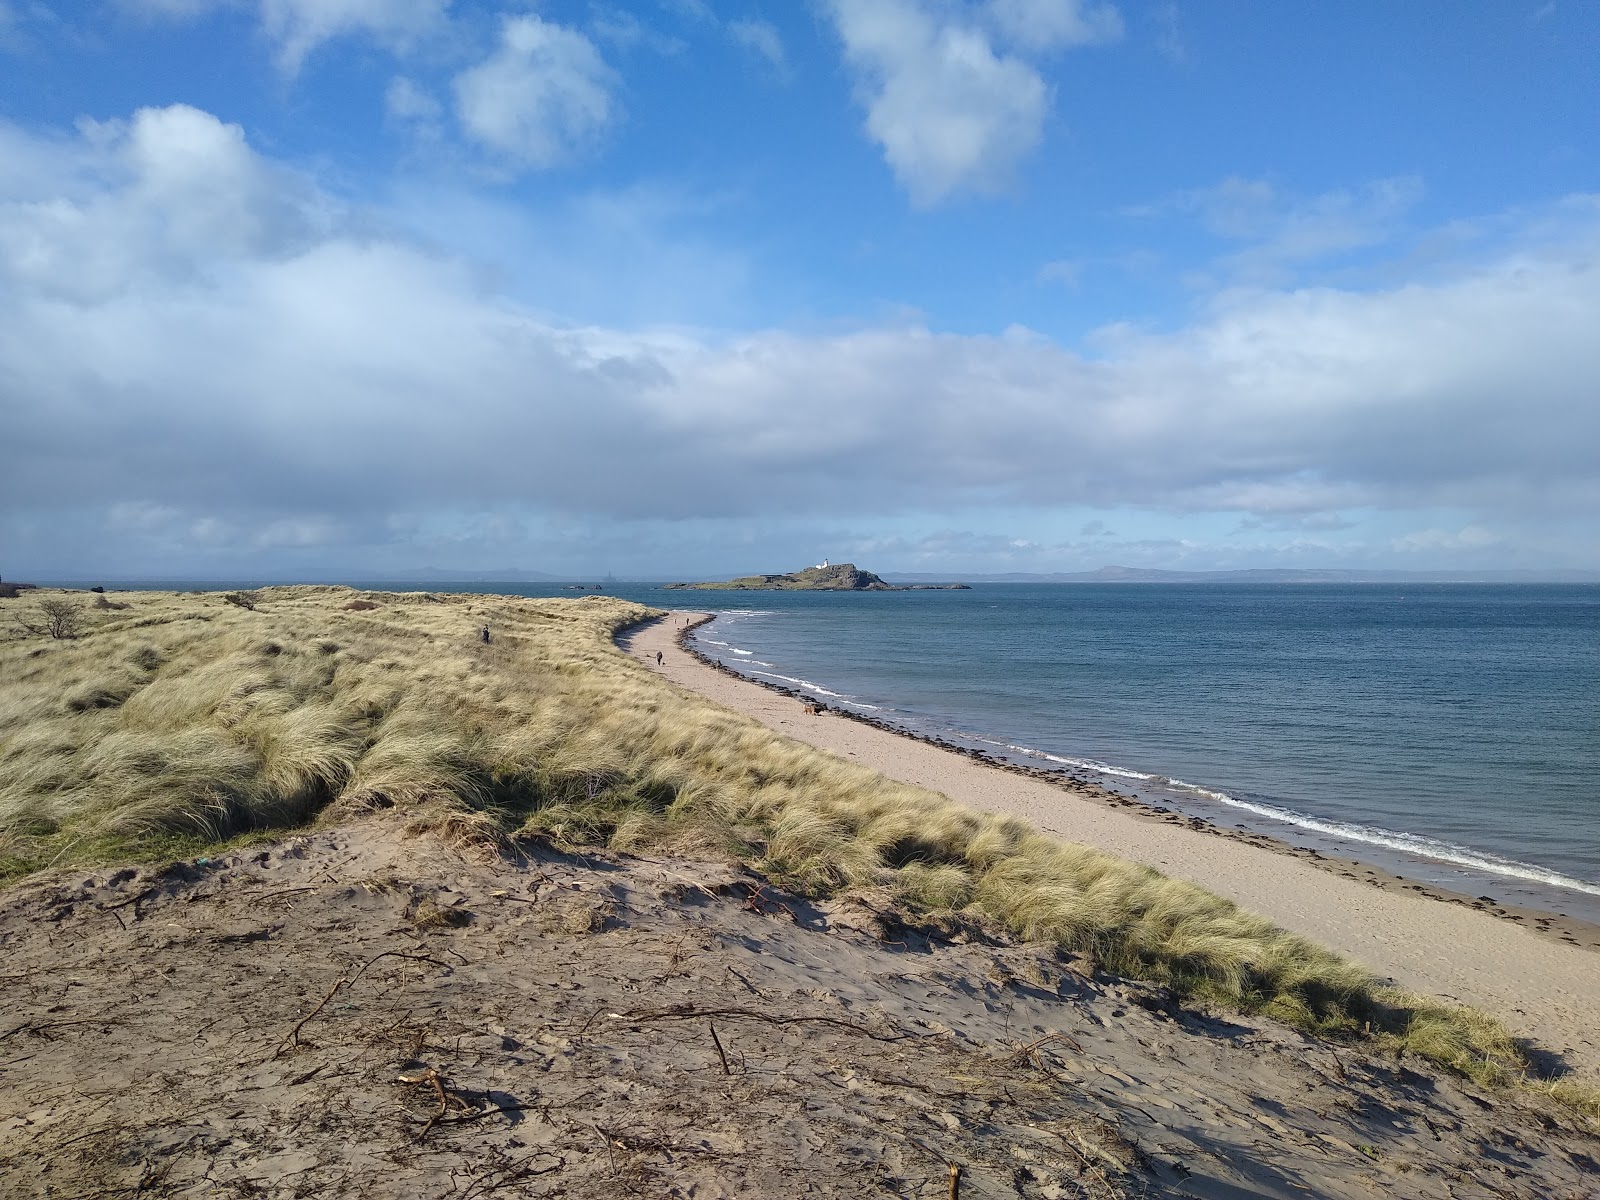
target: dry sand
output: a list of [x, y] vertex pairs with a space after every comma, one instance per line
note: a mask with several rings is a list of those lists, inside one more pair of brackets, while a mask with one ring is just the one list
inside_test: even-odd
[[1600, 1193], [1600, 1142], [1571, 1114], [1516, 1094], [1494, 1095], [1417, 1065], [1318, 1043], [1272, 1022], [1225, 1020], [1180, 1010], [1159, 990], [1095, 975], [1053, 947], [1013, 945], [976, 923], [917, 924], [870, 894], [814, 907], [723, 863], [574, 855], [526, 844], [516, 859], [404, 833], [392, 812], [256, 850], [150, 870], [55, 872], [0, 894], [5, 1016], [0, 1021], [0, 1194], [7, 1198], [411, 1200], [422, 1197], [884, 1197], [1133, 1200], [1143, 1197], [1591, 1200]]
[[672, 681], [790, 736], [974, 808], [1011, 813], [1058, 837], [1088, 844], [1198, 884], [1347, 955], [1406, 988], [1490, 1011], [1578, 1077], [1600, 1083], [1600, 958], [1593, 929], [1568, 921], [1555, 936], [1535, 932], [1532, 914], [1509, 913], [1510, 919], [1394, 886], [1393, 878], [1345, 864], [1332, 872], [1264, 838], [1218, 837], [1213, 829], [1112, 806], [1104, 795], [976, 761], [968, 756], [833, 713], [808, 715], [797, 699], [705, 664], [677, 644], [687, 622], [703, 621], [709, 614], [674, 614], [631, 635], [624, 643], [629, 652]]

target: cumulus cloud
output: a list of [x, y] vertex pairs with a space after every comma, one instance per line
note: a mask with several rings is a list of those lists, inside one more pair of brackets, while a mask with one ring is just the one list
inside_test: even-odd
[[288, 172], [258, 157], [246, 144], [242, 130], [186, 105], [142, 110], [129, 121], [82, 122], [77, 143], [55, 143], [0, 129], [0, 160], [12, 174], [9, 186], [0, 186], [0, 275], [26, 295], [90, 303], [120, 295], [139, 285], [223, 274], [242, 261], [269, 261], [309, 244], [325, 215], [317, 193]]
[[913, 325], [805, 335], [771, 330], [723, 334], [563, 325], [485, 290], [474, 265], [372, 233], [308, 180], [260, 156], [235, 127], [181, 105], [47, 140], [0, 125], [0, 470], [12, 495], [0, 531], [12, 546], [62, 546], [68, 506], [132, 537], [278, 548], [374, 543], [439, 513], [516, 512], [615, 522], [877, 514], [997, 504], [1294, 515], [1372, 507], [1466, 512], [1459, 547], [1515, 514], [1593, 514], [1600, 502], [1593, 447], [1599, 444], [1600, 200], [1575, 198], [1538, 238], [1431, 282], [1367, 292], [1328, 289], [1232, 293], [1174, 334], [1108, 329], [1091, 358], [1022, 329], [981, 337], [938, 333]]
[[1117, 8], [1090, 0], [985, 0], [981, 3], [941, 0], [827, 0], [826, 5], [856, 79], [856, 93], [867, 114], [866, 129], [915, 203], [926, 207], [959, 192], [994, 193], [1009, 187], [1018, 166], [1039, 144], [1053, 95], [1038, 65], [1041, 57], [1063, 48], [1116, 40], [1124, 32]]
[[578, 31], [531, 16], [507, 18], [502, 26], [499, 46], [488, 59], [458, 76], [455, 81], [456, 112], [465, 132], [485, 148], [507, 160], [530, 168], [547, 168], [575, 157], [609, 127], [617, 115], [613, 96], [614, 76], [591, 41]]
[[[393, 48], [404, 49], [443, 28], [451, 0], [249, 0], [258, 10], [262, 29], [275, 44], [280, 66], [292, 73], [298, 70], [312, 50], [335, 37], [366, 34]], [[191, 18], [212, 10], [236, 6], [241, 0], [120, 0], [124, 8], [149, 15], [170, 18]]]
[[1007, 187], [1018, 163], [1038, 144], [1051, 94], [1037, 70], [1019, 57], [997, 53], [982, 27], [916, 0], [832, 0], [828, 8], [843, 44], [846, 59], [857, 75], [857, 93], [867, 112], [867, 131], [882, 146], [886, 160], [915, 203], [928, 206], [958, 191], [992, 193]]
[[1035, 50], [1047, 50], [1117, 40], [1125, 31], [1119, 12], [1112, 5], [1081, 0], [989, 0], [987, 7], [988, 16], [1001, 35], [1024, 47]]
[[770, 22], [751, 19], [729, 21], [727, 28], [728, 35], [735, 43], [764, 60], [775, 71], [782, 75], [788, 71], [787, 55], [779, 32]]

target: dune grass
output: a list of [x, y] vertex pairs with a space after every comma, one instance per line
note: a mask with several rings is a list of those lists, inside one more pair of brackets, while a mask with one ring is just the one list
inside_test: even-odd
[[[357, 593], [345, 588], [304, 586], [263, 590], [250, 608], [217, 594], [122, 594], [123, 609], [85, 608], [82, 637], [55, 641], [7, 621], [8, 600], [0, 619], [0, 880], [56, 865], [200, 853], [217, 843], [377, 809], [394, 809], [402, 820], [489, 842], [537, 832], [564, 844], [731, 854], [795, 891], [819, 897], [854, 888], [886, 889], [912, 910], [965, 910], [1092, 957], [1105, 971], [1168, 985], [1181, 996], [1249, 1013], [1265, 1013], [1326, 1037], [1371, 1037], [1492, 1085], [1526, 1077], [1529, 1064], [1505, 1030], [1487, 1016], [1383, 988], [1363, 969], [1200, 888], [1082, 846], [1051, 840], [1016, 819], [978, 813], [810, 748], [667, 683], [618, 652], [612, 636], [650, 612], [610, 598], [539, 600], [485, 596]], [[1589, 1091], [1567, 1083], [1548, 1090], [1571, 1105], [1600, 1113]]]

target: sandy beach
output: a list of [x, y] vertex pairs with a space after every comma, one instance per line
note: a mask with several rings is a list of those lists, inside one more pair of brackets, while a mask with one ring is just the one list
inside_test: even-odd
[[1592, 930], [1571, 922], [1560, 937], [1535, 931], [1533, 914], [1505, 915], [1420, 895], [1382, 874], [1352, 866], [1331, 871], [1259, 839], [1241, 840], [1110, 805], [1100, 798], [829, 712], [810, 715], [797, 699], [703, 664], [677, 643], [686, 622], [703, 621], [709, 614], [676, 614], [641, 630], [624, 643], [630, 653], [677, 684], [758, 720], [772, 729], [905, 782], [928, 788], [971, 808], [1015, 814], [1054, 836], [1091, 845], [1202, 886], [1359, 961], [1377, 973], [1415, 991], [1488, 1010], [1583, 1079], [1600, 1082], [1600, 960]]

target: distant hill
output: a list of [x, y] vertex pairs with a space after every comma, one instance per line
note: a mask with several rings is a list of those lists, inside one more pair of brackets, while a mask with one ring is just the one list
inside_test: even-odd
[[968, 590], [965, 584], [920, 584], [905, 586], [891, 585], [874, 573], [861, 570], [852, 563], [805, 568], [799, 572], [747, 576], [723, 582], [675, 583], [663, 585], [670, 589], [711, 590], [767, 590], [856, 591], [941, 590]]
[[[1480, 571], [1421, 571], [1317, 569], [1256, 569], [1217, 571], [1182, 571], [1109, 566], [1092, 571], [1063, 573], [1003, 573], [983, 574], [956, 572], [956, 577], [970, 581], [1034, 583], [1150, 583], [1155, 584], [1222, 583], [1302, 584], [1401, 583], [1600, 583], [1600, 572], [1568, 569]], [[913, 580], [940, 577], [909, 573], [896, 573], [896, 579]]]

